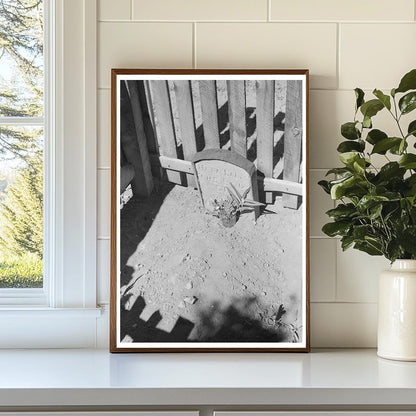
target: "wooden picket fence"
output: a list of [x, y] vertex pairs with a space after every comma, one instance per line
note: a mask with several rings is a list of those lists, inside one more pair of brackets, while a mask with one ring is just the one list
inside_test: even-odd
[[[193, 98], [196, 92], [191, 89], [198, 85], [202, 120], [204, 148], [221, 148], [218, 114], [218, 104], [216, 80], [202, 80], [195, 82], [176, 80], [169, 86], [167, 81], [124, 81], [130, 100], [137, 138], [136, 154], [126, 151], [127, 162], [134, 166], [135, 174], [133, 181], [133, 191], [147, 197], [153, 190], [153, 177], [162, 176], [176, 184], [195, 187], [196, 184], [190, 160], [198, 149], [197, 142]], [[273, 193], [282, 192], [284, 206], [297, 209], [299, 205], [299, 198], [302, 194], [301, 174], [302, 152], [302, 81], [287, 81], [285, 117], [283, 168], [283, 179], [273, 178], [274, 118], [275, 81], [271, 80], [258, 80], [256, 84], [256, 137], [257, 156], [254, 162], [258, 170], [260, 197], [265, 203], [273, 203]], [[227, 87], [230, 149], [247, 158], [248, 149], [246, 111], [246, 81], [228, 80]], [[175, 115], [172, 101], [172, 93], [175, 99]], [[176, 138], [179, 124], [180, 141]]]

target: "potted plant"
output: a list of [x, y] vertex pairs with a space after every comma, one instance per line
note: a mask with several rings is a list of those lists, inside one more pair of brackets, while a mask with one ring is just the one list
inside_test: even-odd
[[[370, 254], [383, 256], [391, 261], [391, 269], [382, 273], [379, 282], [378, 354], [385, 358], [416, 361], [416, 156], [415, 152], [416, 120], [408, 120], [404, 123], [405, 116], [416, 109], [416, 69], [413, 69], [402, 78], [397, 88], [393, 88], [388, 95], [376, 88], [373, 92], [374, 97], [367, 101], [363, 89], [355, 88], [356, 99], [354, 119], [341, 125], [341, 134], [345, 140], [340, 143], [337, 149], [342, 166], [328, 171], [327, 175], [334, 174], [336, 179], [319, 181], [320, 186], [337, 202], [337, 207], [326, 212], [332, 220], [321, 228], [325, 234], [331, 237], [340, 237], [343, 251], [351, 247]], [[381, 111], [387, 111], [395, 122], [395, 132], [384, 132], [373, 126], [373, 117]], [[375, 159], [380, 157], [385, 160], [382, 165], [375, 163]]]
[[214, 202], [214, 215], [219, 218], [223, 226], [229, 228], [235, 225], [241, 212], [245, 210], [252, 211], [257, 207], [264, 206], [264, 204], [247, 198], [250, 188], [247, 188], [241, 195], [234, 185], [230, 183], [230, 187], [226, 187], [229, 194], [229, 198], [219, 200], [215, 199]]

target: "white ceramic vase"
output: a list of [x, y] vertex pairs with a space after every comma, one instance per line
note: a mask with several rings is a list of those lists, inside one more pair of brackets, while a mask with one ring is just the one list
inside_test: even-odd
[[390, 269], [382, 272], [379, 279], [378, 327], [378, 356], [389, 359], [407, 361], [416, 361], [416, 260], [397, 260], [392, 264]]

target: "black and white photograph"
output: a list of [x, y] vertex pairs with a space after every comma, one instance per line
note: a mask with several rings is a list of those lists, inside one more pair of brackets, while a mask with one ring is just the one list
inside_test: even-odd
[[150, 70], [112, 69], [112, 137], [111, 352], [150, 351], [309, 351], [309, 279], [307, 150], [308, 70], [215, 71], [211, 70]]

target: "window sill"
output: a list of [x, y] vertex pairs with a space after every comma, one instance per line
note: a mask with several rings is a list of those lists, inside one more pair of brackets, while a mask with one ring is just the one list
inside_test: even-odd
[[103, 312], [101, 308], [59, 308], [29, 307], [21, 306], [19, 307], [1, 306], [0, 312], [0, 348], [95, 348], [97, 345], [97, 324], [100, 319]]
[[9, 306], [0, 306], [0, 321], [4, 316], [19, 317], [31, 317], [32, 319], [42, 317], [73, 317], [96, 318], [100, 317], [102, 310], [101, 308], [49, 308], [33, 306], [28, 305], [26, 306], [21, 306], [17, 307]]

